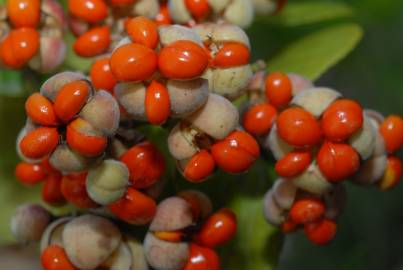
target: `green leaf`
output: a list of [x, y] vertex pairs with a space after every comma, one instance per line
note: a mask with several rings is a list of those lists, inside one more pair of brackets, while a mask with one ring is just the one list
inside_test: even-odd
[[40, 86], [40, 82], [43, 76], [40, 75], [27, 69], [21, 70], [0, 70], [0, 96], [9, 97], [25, 97], [29, 95], [32, 91], [37, 91]]
[[271, 20], [275, 24], [277, 24], [286, 27], [292, 27], [305, 25], [343, 18], [349, 17], [353, 15], [353, 9], [349, 6], [343, 3], [339, 2], [305, 2], [303, 3], [290, 3], [286, 5], [285, 9]]
[[363, 34], [362, 28], [358, 25], [353, 23], [349, 23], [326, 28], [304, 37], [288, 46], [275, 56], [268, 62], [268, 69], [286, 72], [293, 72], [305, 76], [313, 81], [318, 78], [330, 68], [340, 61], [350, 52], [354, 49], [362, 38]]

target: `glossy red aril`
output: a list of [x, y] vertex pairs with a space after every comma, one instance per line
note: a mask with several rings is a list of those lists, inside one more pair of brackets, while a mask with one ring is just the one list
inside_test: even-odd
[[289, 213], [290, 217], [295, 223], [300, 224], [304, 224], [315, 221], [322, 217], [325, 211], [325, 207], [322, 201], [316, 199], [304, 198], [306, 199], [301, 199], [295, 202], [291, 208]]
[[215, 251], [209, 248], [206, 248], [192, 243], [190, 246], [189, 258], [183, 270], [219, 270], [220, 268], [220, 262], [219, 257]]
[[157, 46], [159, 41], [159, 36], [156, 22], [144, 17], [140, 16], [131, 19], [128, 21], [125, 27], [128, 34], [132, 41], [139, 44], [146, 46], [154, 50]]
[[147, 119], [151, 124], [158, 125], [165, 123], [169, 116], [171, 111], [170, 106], [170, 99], [169, 95], [168, 90], [163, 84], [155, 80], [154, 79], [148, 87], [147, 86], [145, 101], [145, 110]]
[[270, 130], [274, 122], [277, 115], [277, 110], [271, 105], [267, 103], [261, 103], [263, 104], [258, 104], [251, 107], [245, 114], [243, 118], [243, 126], [247, 132], [257, 136], [267, 134]]
[[20, 182], [24, 184], [31, 185], [35, 184], [43, 180], [46, 176], [47, 175], [45, 169], [39, 164], [32, 164], [24, 162], [20, 162], [16, 167], [15, 172], [15, 174], [17, 178]]
[[58, 121], [56, 115], [53, 105], [47, 98], [38, 93], [33, 93], [27, 100], [25, 104], [25, 109], [27, 114], [34, 122], [39, 124], [48, 126], [57, 125]]
[[58, 117], [65, 123], [69, 122], [75, 116], [78, 114], [87, 101], [91, 91], [89, 84], [83, 80], [78, 80], [66, 84], [61, 87], [58, 93], [54, 102], [54, 108]]
[[57, 245], [54, 244], [47, 247], [46, 248], [43, 252], [41, 256], [41, 263], [44, 270], [78, 270], [78, 269], [74, 267], [68, 259], [68, 258], [64, 250], [64, 249]]
[[51, 174], [45, 179], [44, 184], [42, 188], [42, 200], [51, 205], [58, 206], [62, 205], [65, 203], [65, 199], [61, 191], [61, 182], [62, 178], [61, 174]]
[[131, 187], [129, 187], [126, 192], [125, 196], [117, 201], [109, 205], [109, 209], [118, 217], [126, 222], [131, 224], [142, 225], [149, 223], [153, 218], [156, 212], [156, 204], [154, 200], [150, 197]]
[[229, 43], [225, 43], [218, 51], [215, 55], [213, 61], [213, 66], [220, 68], [224, 68], [235, 67], [249, 64], [250, 56], [249, 48], [243, 44], [235, 42], [231, 42]]
[[152, 185], [161, 178], [164, 172], [165, 168], [165, 161], [163, 156], [158, 149], [150, 142], [146, 141], [134, 146], [124, 153], [119, 159], [126, 165], [129, 170], [130, 174], [130, 179], [131, 185], [135, 188], [146, 188]]
[[61, 192], [66, 200], [74, 205], [79, 208], [93, 208], [98, 207], [98, 204], [93, 201], [88, 195], [86, 188], [86, 179], [87, 173], [74, 173], [63, 176], [61, 183]]
[[155, 22], [159, 25], [168, 25], [172, 24], [172, 20], [169, 13], [169, 9], [166, 3], [160, 3], [160, 8], [158, 13], [155, 19]]
[[312, 159], [311, 156], [310, 152], [294, 151], [289, 153], [279, 160], [277, 162], [275, 166], [275, 170], [277, 174], [283, 177], [294, 177], [302, 173], [307, 169], [310, 164]]
[[39, 34], [35, 29], [31, 28], [26, 28], [24, 27], [13, 30], [1, 41], [0, 46], [0, 58], [4, 65], [10, 68], [14, 69], [18, 69], [22, 67], [29, 62], [30, 59], [38, 52], [40, 44], [39, 39], [40, 38]]
[[275, 72], [268, 75], [265, 81], [265, 91], [266, 97], [270, 104], [271, 104], [277, 108], [287, 106], [291, 100], [292, 96], [292, 86], [291, 81], [287, 75], [283, 73], [279, 72]]
[[385, 172], [383, 176], [379, 182], [379, 185], [382, 190], [386, 190], [390, 189], [394, 187], [400, 182], [402, 175], [402, 163], [399, 157], [393, 156], [389, 156], [387, 160], [387, 166]]
[[108, 13], [108, 8], [106, 4], [103, 0], [69, 0], [68, 4], [69, 12], [75, 16], [89, 23], [97, 23], [101, 21], [107, 17]]
[[323, 219], [316, 222], [310, 223], [305, 225], [304, 227], [304, 231], [307, 237], [311, 242], [316, 244], [319, 245], [323, 245], [327, 244], [335, 237], [337, 229], [337, 225], [334, 221], [327, 219]]
[[25, 27], [30, 27], [35, 28], [38, 24], [40, 20], [41, 14], [41, 0], [7, 0], [7, 15], [9, 19], [16, 28]]
[[256, 160], [259, 156], [260, 152], [259, 146], [256, 141], [251, 135], [246, 132], [242, 131], [234, 131], [224, 139], [214, 144], [211, 149], [212, 154], [217, 165], [223, 170], [230, 173], [240, 173], [246, 171]]
[[380, 126], [379, 130], [383, 137], [385, 142], [386, 150], [390, 153], [397, 151], [400, 149], [403, 143], [403, 121], [401, 117], [396, 115], [392, 115], [388, 117], [384, 120], [384, 121]]
[[91, 81], [96, 89], [102, 89], [112, 93], [114, 88], [117, 83], [117, 81], [112, 72], [110, 66], [109, 61], [110, 61], [109, 57], [107, 57], [96, 60], [91, 67], [90, 71], [90, 75]]
[[51, 153], [55, 149], [57, 145], [59, 140], [59, 136], [58, 132], [56, 128], [40, 127], [29, 132], [25, 136], [21, 141], [19, 145], [21, 151], [23, 155], [29, 158], [36, 159], [41, 158]]
[[333, 143], [329, 141], [325, 141], [321, 147], [317, 155], [317, 162], [320, 170], [328, 181], [336, 182], [341, 181], [354, 174], [359, 169], [360, 163], [360, 158], [358, 153], [351, 146], [347, 144], [337, 143]]
[[363, 123], [363, 111], [360, 105], [356, 102], [352, 100], [345, 99], [341, 99], [334, 102], [327, 108], [322, 117], [321, 123], [322, 129], [324, 134], [329, 140], [337, 142], [343, 141], [349, 138], [350, 136], [361, 128]]
[[208, 1], [209, 0], [185, 0], [185, 5], [188, 10], [194, 18], [199, 19], [201, 19], [209, 14], [211, 9], [210, 8]]
[[215, 162], [213, 157], [208, 151], [204, 149], [194, 155], [188, 162], [184, 170], [184, 175], [189, 181], [194, 182], [200, 182], [207, 178], [208, 176], [212, 174], [215, 168]]
[[158, 57], [156, 52], [149, 48], [143, 45], [139, 44], [126, 44], [116, 49], [112, 55], [110, 60], [111, 70], [115, 77], [119, 81], [142, 81], [146, 80], [154, 74], [157, 69], [158, 65]]
[[217, 246], [221, 245], [227, 242], [232, 239], [236, 232], [237, 228], [237, 221], [236, 216], [231, 210], [227, 209], [222, 209], [217, 212], [211, 215], [203, 224], [199, 232], [195, 236], [196, 242], [203, 246], [213, 248]]
[[78, 37], [73, 46], [74, 49], [77, 54], [84, 57], [92, 57], [98, 55], [107, 51], [109, 47], [111, 42], [110, 31], [108, 26], [98, 26], [100, 27], [95, 27], [86, 32], [82, 36]]
[[208, 63], [208, 56], [204, 48], [197, 44], [191, 41], [185, 40], [180, 40], [172, 43], [162, 48], [159, 55], [159, 68], [162, 74], [166, 77], [172, 79], [178, 79], [178, 80], [195, 78], [199, 76], [204, 72], [207, 67]]
[[302, 147], [313, 146], [321, 141], [322, 137], [322, 132], [319, 124], [312, 114], [300, 108], [296, 107], [291, 108], [287, 109], [280, 113], [277, 118], [277, 124], [279, 136], [288, 143], [298, 147]]

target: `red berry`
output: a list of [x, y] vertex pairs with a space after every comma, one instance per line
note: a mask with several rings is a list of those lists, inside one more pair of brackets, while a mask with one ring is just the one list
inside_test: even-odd
[[402, 174], [402, 163], [399, 157], [393, 156], [389, 156], [387, 160], [387, 166], [384, 175], [380, 181], [379, 180], [379, 185], [382, 190], [387, 190], [392, 188], [396, 186], [400, 181]]
[[168, 25], [172, 24], [172, 20], [170, 16], [168, 7], [166, 3], [160, 3], [160, 8], [158, 13], [155, 19], [156, 23], [159, 25]]
[[77, 173], [75, 174], [71, 174], [63, 176], [61, 184], [61, 191], [65, 199], [79, 208], [94, 208], [99, 205], [93, 201], [88, 195], [86, 188], [86, 179], [87, 173]]
[[169, 95], [168, 90], [164, 85], [160, 83], [155, 80], [154, 79], [148, 87], [147, 86], [145, 101], [145, 110], [148, 120], [151, 124], [158, 125], [165, 123], [169, 116], [171, 111], [170, 106], [170, 99]]
[[400, 116], [394, 115], [390, 115], [392, 116], [387, 117], [384, 121], [380, 126], [379, 130], [383, 137], [385, 142], [386, 150], [390, 153], [394, 152], [399, 150], [403, 143], [403, 121]]
[[53, 105], [47, 98], [38, 93], [34, 93], [28, 98], [25, 104], [25, 109], [28, 116], [35, 122], [41, 125], [49, 125], [47, 126], [57, 125], [58, 121], [56, 115]]
[[219, 270], [220, 268], [220, 262], [219, 257], [215, 251], [209, 248], [206, 248], [192, 243], [190, 246], [189, 258], [183, 270]]
[[79, 270], [73, 266], [68, 259], [68, 258], [64, 250], [64, 249], [59, 246], [55, 245], [49, 245], [43, 252], [41, 256], [41, 263], [44, 270]]
[[102, 89], [112, 93], [114, 88], [117, 83], [117, 81], [112, 72], [110, 66], [109, 61], [110, 61], [109, 57], [107, 57], [96, 60], [91, 67], [90, 74], [91, 81], [93, 84], [95, 88], [100, 90]]
[[249, 64], [250, 56], [250, 52], [248, 47], [240, 43], [234, 42], [230, 42], [224, 44], [215, 55], [213, 62], [213, 67], [224, 68], [235, 67]]
[[7, 15], [9, 19], [16, 28], [25, 27], [30, 27], [35, 28], [38, 24], [40, 20], [41, 12], [40, 8], [41, 8], [41, 0], [7, 0]]
[[327, 108], [322, 117], [321, 124], [324, 135], [330, 140], [337, 142], [346, 140], [354, 133], [359, 130], [362, 126], [363, 122], [363, 111], [361, 107], [357, 102], [351, 100], [343, 99], [334, 102]]
[[82, 36], [78, 37], [73, 46], [76, 53], [81, 56], [86, 57], [92, 57], [103, 53], [107, 51], [110, 45], [111, 41], [111, 34], [108, 26], [102, 26], [98, 27], [95, 27], [86, 32]]
[[23, 155], [29, 158], [36, 159], [41, 158], [51, 153], [55, 149], [58, 144], [59, 136], [58, 132], [56, 128], [40, 127], [33, 130], [26, 134], [21, 141], [19, 146], [21, 151]]
[[289, 153], [278, 161], [277, 162], [275, 166], [276, 173], [283, 177], [294, 177], [302, 173], [307, 169], [310, 164], [312, 159], [311, 156], [310, 152], [304, 152], [294, 151]]
[[325, 207], [322, 201], [316, 199], [304, 198], [306, 199], [301, 199], [295, 202], [290, 210], [289, 214], [291, 219], [296, 223], [299, 224], [304, 224], [315, 221], [322, 217], [325, 211]]
[[192, 16], [196, 18], [196, 19], [200, 19], [204, 17], [210, 13], [210, 7], [208, 1], [209, 0], [185, 0], [185, 5], [187, 9], [188, 9]]
[[263, 135], [267, 134], [270, 130], [274, 122], [277, 115], [277, 110], [271, 105], [267, 103], [261, 103], [263, 104], [258, 104], [251, 107], [245, 114], [243, 120], [243, 125], [246, 131], [256, 136]]
[[292, 95], [292, 86], [291, 82], [289, 78], [286, 74], [279, 72], [274, 72], [267, 76], [265, 83], [265, 91], [266, 97], [270, 104], [271, 104], [277, 108], [286, 106], [291, 101]]
[[197, 183], [202, 181], [210, 175], [211, 175], [214, 170], [215, 166], [215, 162], [213, 156], [206, 150], [201, 150], [201, 151], [195, 154], [189, 161], [186, 166], [184, 170], [184, 175], [190, 182], [194, 182]]
[[21, 162], [16, 166], [15, 173], [15, 174], [18, 180], [24, 184], [31, 185], [35, 184], [43, 180], [46, 176], [46, 172], [44, 168], [39, 164], [30, 164], [25, 162]]
[[141, 17], [136, 17], [129, 20], [125, 26], [126, 30], [130, 37], [133, 42], [146, 46], [154, 50], [157, 46], [159, 41], [159, 36], [157, 26], [155, 22], [147, 18], [140, 16]]
[[305, 225], [304, 228], [305, 233], [308, 239], [313, 243], [320, 245], [324, 245], [329, 243], [335, 236], [337, 229], [337, 225], [334, 221], [327, 219], [323, 219], [316, 222], [310, 223]]
[[65, 199], [61, 191], [61, 182], [62, 176], [59, 174], [54, 174], [50, 175], [45, 179], [44, 184], [42, 188], [42, 199], [47, 203], [51, 205], [58, 206], [62, 205], [65, 203]]
[[69, 0], [68, 5], [69, 11], [75, 16], [89, 23], [97, 23], [101, 21], [107, 17], [108, 13], [108, 8], [106, 4], [103, 0]]

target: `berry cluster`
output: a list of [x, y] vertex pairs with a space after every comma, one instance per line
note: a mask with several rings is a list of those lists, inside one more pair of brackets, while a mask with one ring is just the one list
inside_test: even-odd
[[[341, 94], [331, 89], [322, 87], [314, 87], [302, 78], [277, 72], [269, 74], [266, 78], [261, 74], [257, 75], [251, 85], [251, 103], [244, 115], [243, 122], [246, 130], [257, 136], [263, 137], [264, 144], [270, 149], [277, 161], [275, 168], [282, 181], [289, 181], [287, 195], [293, 194], [288, 202], [293, 202], [284, 205], [275, 197], [275, 190], [269, 192], [265, 199], [266, 215], [269, 222], [279, 225], [279, 219], [273, 219], [269, 209], [276, 209], [274, 213], [282, 213], [280, 222], [286, 231], [302, 224], [309, 239], [318, 244], [325, 244], [333, 238], [336, 228], [335, 223], [327, 218], [323, 218], [327, 205], [322, 201], [326, 193], [333, 191], [339, 183], [348, 178], [359, 183], [378, 183], [382, 189], [388, 189], [397, 184], [401, 176], [401, 162], [397, 157], [391, 156], [392, 152], [397, 151], [403, 143], [403, 120], [397, 116], [391, 116], [384, 120], [376, 113], [362, 108], [356, 101], [342, 98]], [[300, 190], [316, 198], [299, 200], [294, 190]], [[328, 233], [326, 237], [320, 233]]]
[[77, 54], [83, 57], [92, 57], [107, 52], [114, 46], [113, 43], [119, 41], [124, 33], [125, 26], [130, 18], [140, 15], [155, 19], [159, 11], [159, 5], [158, 0], [110, 0], [106, 1], [102, 0], [69, 0], [68, 5], [69, 13], [71, 14], [70, 23], [70, 27], [72, 31], [77, 37], [73, 47]]
[[19, 69], [23, 67], [28, 66], [34, 70], [44, 73], [50, 72], [58, 67], [63, 61], [65, 57], [66, 46], [64, 42], [63, 37], [67, 25], [67, 21], [63, 10], [58, 2], [54, 0], [7, 0], [6, 6], [0, 6], [0, 63], [7, 68], [14, 69]]

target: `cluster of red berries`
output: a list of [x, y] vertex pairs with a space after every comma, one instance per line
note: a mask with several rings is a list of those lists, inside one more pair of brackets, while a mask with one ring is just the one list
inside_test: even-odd
[[91, 57], [102, 54], [107, 52], [113, 47], [113, 43], [119, 41], [123, 36], [125, 26], [130, 18], [137, 16], [144, 16], [155, 19], [159, 11], [159, 5], [158, 0], [69, 0], [68, 5], [69, 13], [71, 14], [70, 23], [70, 27], [72, 31], [77, 37], [73, 47], [76, 53], [83, 57]]
[[0, 61], [6, 68], [15, 69], [19, 69], [27, 65], [33, 69], [42, 72], [50, 72], [60, 65], [64, 60], [66, 48], [63, 38], [67, 22], [65, 17], [64, 12], [58, 2], [53, 0], [7, 0], [6, 6], [0, 6]]
[[144, 243], [145, 255], [149, 264], [156, 270], [169, 269], [199, 270], [208, 269], [216, 270], [220, 269], [220, 262], [218, 254], [214, 250], [215, 247], [222, 245], [232, 239], [237, 230], [237, 222], [235, 214], [230, 209], [222, 209], [216, 212], [212, 213], [212, 206], [208, 197], [204, 194], [197, 191], [189, 190], [180, 192], [176, 197], [171, 197], [164, 200], [159, 204], [156, 215], [145, 238]]
[[[360, 183], [378, 183], [383, 190], [394, 186], [399, 182], [401, 175], [401, 161], [396, 157], [387, 155], [399, 149], [403, 142], [403, 120], [397, 116], [391, 116], [384, 120], [371, 111], [365, 110], [355, 101], [342, 98], [340, 93], [328, 88], [314, 87], [301, 80], [297, 85], [296, 77], [292, 80], [288, 75], [276, 72], [267, 76], [262, 87], [262, 79], [258, 78], [255, 87], [265, 89], [257, 93], [252, 93], [252, 104], [245, 112], [243, 122], [246, 130], [255, 135], [264, 137], [265, 143], [272, 152], [277, 161], [275, 168], [278, 175], [289, 181], [298, 188], [320, 197], [334, 188], [334, 185], [348, 178]], [[287, 208], [290, 218], [284, 226], [290, 226], [291, 221], [297, 224], [305, 224], [305, 230], [310, 240], [322, 245], [334, 237], [335, 226], [327, 221], [320, 226], [330, 226], [332, 230], [320, 227], [316, 230], [324, 230], [329, 233], [327, 241], [315, 241], [315, 237], [309, 237], [315, 226], [308, 225], [323, 215], [325, 207], [317, 207], [311, 203], [299, 203], [295, 200], [296, 208]], [[304, 220], [296, 219], [292, 211], [310, 211], [314, 208], [320, 212], [315, 217]]]

